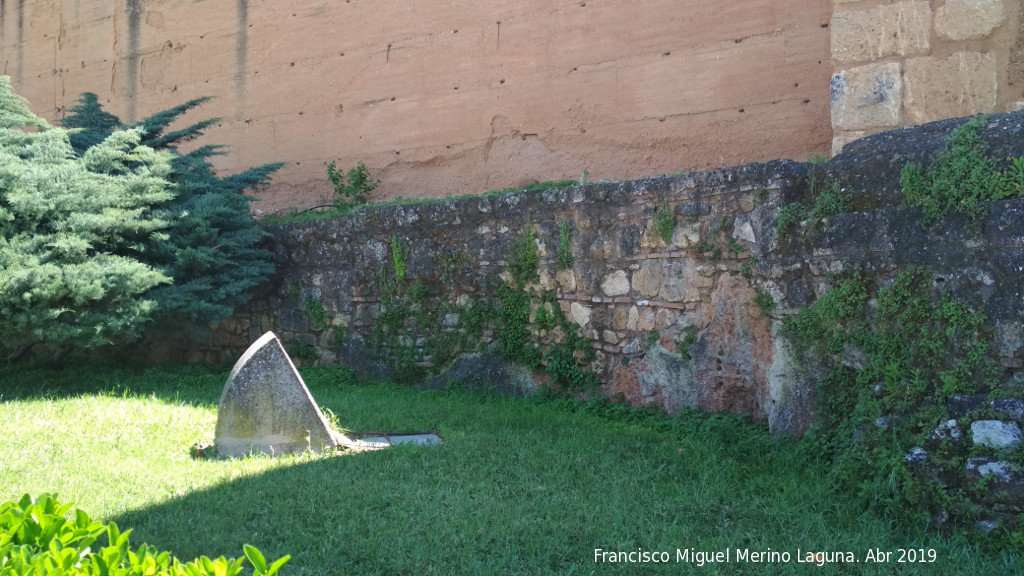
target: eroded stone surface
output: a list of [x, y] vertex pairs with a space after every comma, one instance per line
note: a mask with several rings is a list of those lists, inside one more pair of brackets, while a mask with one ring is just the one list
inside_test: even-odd
[[300, 452], [307, 450], [319, 451], [337, 448], [340, 437], [329, 425], [275, 334], [268, 331], [248, 348], [235, 365], [226, 383], [219, 405], [215, 439], [218, 455], [225, 457], [244, 457], [255, 451], [270, 455]]
[[1021, 443], [1022, 439], [1022, 432], [1019, 426], [1015, 423], [996, 420], [979, 420], [972, 423], [971, 431], [974, 444], [984, 446], [996, 448], [1011, 448]]
[[625, 271], [621, 270], [617, 270], [607, 275], [602, 279], [601, 288], [604, 294], [608, 296], [617, 296], [625, 294], [629, 292], [630, 286], [629, 280]]
[[899, 125], [902, 102], [902, 81], [900, 65], [896, 63], [886, 63], [861, 66], [836, 73], [831, 79], [830, 90], [832, 104], [831, 115], [833, 126], [843, 130], [860, 130], [885, 126], [890, 127]]
[[923, 57], [909, 59], [904, 66], [905, 104], [908, 120], [916, 125], [948, 118], [954, 118], [992, 111], [996, 106], [998, 83], [996, 58], [992, 53], [958, 52], [947, 58]]
[[983, 38], [991, 34], [994, 29], [1004, 22], [1006, 17], [1003, 0], [946, 0], [944, 4], [937, 9], [935, 15], [935, 29], [940, 36], [953, 40], [962, 40]]
[[929, 53], [932, 22], [932, 12], [929, 2], [912, 0], [877, 6], [869, 10], [855, 10], [834, 14], [830, 25], [831, 35], [831, 59], [838, 64], [872, 61], [890, 56], [903, 56]]

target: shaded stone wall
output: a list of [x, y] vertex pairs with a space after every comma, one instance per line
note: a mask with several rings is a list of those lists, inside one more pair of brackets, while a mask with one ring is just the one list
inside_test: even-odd
[[[814, 374], [795, 363], [789, 346], [778, 334], [781, 318], [815, 301], [838, 279], [857, 270], [882, 287], [908, 265], [921, 264], [935, 272], [936, 287], [986, 312], [995, 341], [995, 354], [1006, 372], [1024, 368], [1024, 280], [1024, 197], [994, 203], [980, 222], [971, 223], [958, 215], [925, 229], [919, 211], [903, 208], [898, 174], [907, 161], [929, 162], [962, 119], [869, 136], [824, 166], [782, 161], [669, 177], [413, 205], [370, 207], [346, 218], [272, 226], [278, 273], [248, 308], [220, 326], [209, 343], [190, 347], [169, 339], [153, 339], [142, 354], [158, 360], [229, 362], [265, 330], [275, 330], [285, 342], [312, 347], [321, 363], [372, 364], [372, 347], [351, 347], [351, 341], [368, 341], [379, 323], [382, 275], [393, 266], [393, 241], [402, 244], [408, 282], [422, 281], [429, 296], [454, 303], [493, 299], [495, 287], [506, 274], [513, 243], [532, 225], [541, 249], [539, 286], [555, 291], [559, 305], [598, 351], [595, 366], [602, 378], [601, 393], [674, 411], [684, 407], [749, 414], [767, 421], [775, 432], [802, 432], [813, 420]], [[780, 206], [796, 200], [811, 204], [809, 178], [834, 182], [853, 197], [854, 210], [780, 238], [774, 220]], [[995, 157], [1024, 155], [1024, 112], [995, 117], [981, 132]], [[334, 331], [313, 321], [307, 304], [312, 300], [321, 304], [333, 324], [344, 325], [349, 342], [340, 346]], [[461, 329], [458, 314], [409, 335], [410, 341]], [[573, 267], [560, 270], [557, 260], [563, 222], [569, 226]], [[657, 232], [654, 219], [664, 205], [674, 214], [674, 231], [667, 244]], [[770, 295], [777, 307], [766, 312], [755, 301], [759, 292]], [[483, 334], [483, 344], [493, 343], [493, 334]]]
[[832, 151], [837, 154], [849, 141], [884, 130], [980, 113], [1013, 111], [1024, 107], [1024, 40], [1021, 2], [1017, 0], [884, 0], [833, 0], [834, 8], [831, 23], [831, 60], [835, 70], [831, 82], [831, 121], [834, 134]]
[[230, 172], [269, 162], [288, 162], [269, 188], [257, 192], [257, 214], [321, 204], [333, 194], [323, 164], [335, 160], [347, 170], [362, 162], [383, 181], [374, 198], [441, 197], [578, 177], [586, 170], [593, 180], [630, 178], [778, 158], [801, 158], [828, 151], [829, 4], [813, 0], [734, 0], [723, 4], [696, 0], [470, 0], [228, 1], [162, 0], [13, 0], [0, 3], [0, 60], [16, 91], [28, 97], [33, 110], [53, 122], [68, 112], [83, 91], [95, 92], [109, 110], [129, 122], [197, 97], [216, 97], [190, 117], [221, 117], [200, 144], [227, 144], [229, 154], [214, 160], [221, 171]]

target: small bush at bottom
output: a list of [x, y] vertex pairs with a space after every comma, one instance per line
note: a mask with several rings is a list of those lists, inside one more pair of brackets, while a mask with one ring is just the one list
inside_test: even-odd
[[[91, 519], [85, 511], [74, 509], [72, 521], [66, 517], [73, 505], [60, 503], [47, 493], [35, 499], [26, 494], [18, 501], [0, 502], [0, 572], [6, 576], [23, 576], [47, 574], [59, 574], [69, 576], [125, 576], [139, 574], [158, 576], [232, 576], [242, 573], [245, 559], [210, 558], [204, 557], [185, 563], [154, 547], [143, 544], [135, 550], [130, 547], [128, 539], [130, 530], [121, 533], [115, 524], [105, 525]], [[288, 555], [268, 565], [261, 552], [254, 547], [245, 544], [244, 552], [256, 576], [273, 576], [290, 559]], [[90, 547], [105, 533], [108, 539], [108, 545], [95, 551]]]

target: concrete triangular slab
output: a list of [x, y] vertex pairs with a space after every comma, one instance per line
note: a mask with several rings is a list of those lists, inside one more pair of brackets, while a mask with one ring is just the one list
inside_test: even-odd
[[346, 445], [353, 442], [331, 428], [274, 332], [267, 332], [249, 347], [236, 363], [225, 385], [219, 405], [215, 439], [217, 454], [222, 457], [242, 457], [254, 452], [275, 455], [311, 450], [316, 451], [335, 449], [339, 443]]

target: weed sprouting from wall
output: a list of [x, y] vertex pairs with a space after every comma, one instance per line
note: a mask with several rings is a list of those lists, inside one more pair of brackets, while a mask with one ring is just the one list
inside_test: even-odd
[[904, 167], [901, 176], [902, 188], [907, 206], [922, 208], [924, 216], [924, 225], [929, 226], [952, 212], [965, 214], [975, 220], [981, 216], [989, 202], [1015, 195], [1024, 194], [1024, 158], [1009, 159], [1009, 166], [1003, 170], [987, 154], [987, 147], [977, 131], [987, 122], [988, 117], [983, 115], [975, 117], [953, 131], [946, 146], [940, 151], [932, 164], [926, 168], [919, 164], [909, 163]]
[[653, 223], [655, 231], [667, 246], [672, 244], [676, 221], [674, 211], [673, 213], [667, 197], [664, 197], [658, 210], [655, 214]]

